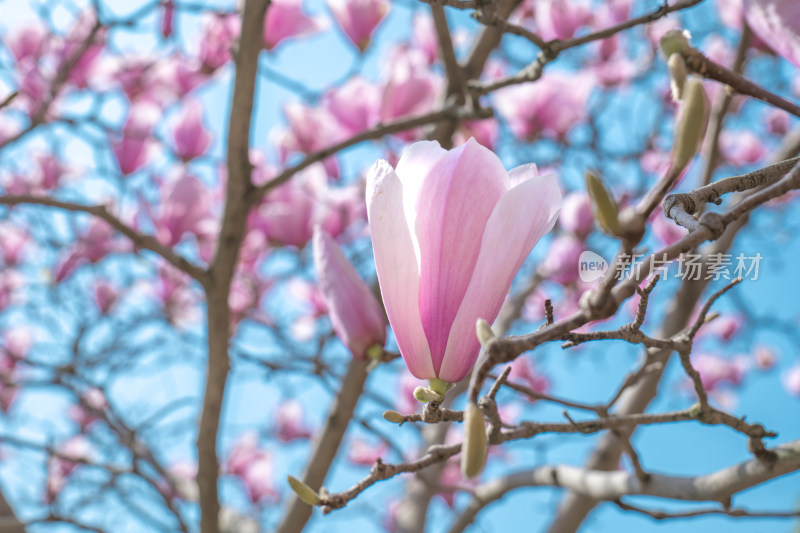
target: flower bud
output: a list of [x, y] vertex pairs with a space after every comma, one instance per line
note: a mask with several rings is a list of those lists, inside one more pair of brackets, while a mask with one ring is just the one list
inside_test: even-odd
[[664, 57], [669, 58], [674, 54], [682, 54], [691, 48], [690, 42], [691, 34], [686, 30], [681, 31], [681, 30], [674, 29], [666, 32], [660, 39], [660, 47], [664, 55]]
[[314, 231], [314, 261], [319, 281], [319, 287], [329, 311], [333, 327], [338, 336], [356, 358], [361, 359], [366, 358], [368, 349], [374, 353], [374, 346], [382, 347], [386, 339], [386, 323], [382, 309], [369, 287], [359, 276], [352, 264], [348, 261], [334, 240], [318, 226]]
[[495, 335], [487, 321], [481, 318], [476, 321], [476, 334], [481, 346], [485, 347], [488, 342], [495, 337]]
[[393, 410], [386, 410], [383, 414], [384, 419], [390, 422], [397, 424], [401, 424], [405, 422], [405, 417], [401, 414]]
[[486, 461], [488, 448], [488, 444], [485, 425], [482, 412], [477, 405], [473, 403], [468, 403], [464, 412], [464, 440], [462, 445], [461, 460], [461, 470], [463, 475], [467, 478], [472, 478], [481, 473]]
[[685, 84], [683, 98], [681, 102], [676, 123], [671, 162], [674, 171], [683, 170], [693, 158], [702, 145], [708, 122], [709, 112], [709, 102], [701, 81], [696, 78], [689, 78]]
[[668, 68], [670, 79], [670, 85], [673, 101], [677, 102], [681, 100], [687, 76], [687, 69], [685, 59], [679, 54], [673, 54], [669, 57], [668, 64]]
[[434, 402], [440, 402], [444, 399], [443, 395], [428, 388], [422, 387], [417, 387], [414, 391], [414, 397], [419, 401], [423, 403]]
[[303, 502], [313, 506], [319, 505], [320, 499], [317, 493], [307, 485], [298, 479], [290, 475], [287, 477], [289, 485], [292, 489]]
[[607, 188], [600, 177], [592, 171], [587, 171], [585, 177], [587, 190], [592, 201], [592, 208], [595, 218], [602, 230], [611, 235], [616, 236], [620, 234], [619, 215], [619, 208], [612, 194]]

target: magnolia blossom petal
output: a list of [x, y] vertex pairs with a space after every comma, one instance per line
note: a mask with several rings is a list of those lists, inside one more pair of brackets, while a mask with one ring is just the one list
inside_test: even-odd
[[386, 324], [381, 307], [368, 286], [361, 278], [333, 239], [320, 226], [316, 226], [314, 232], [314, 260], [319, 280], [319, 285], [330, 313], [330, 318], [335, 332], [356, 358], [365, 358], [367, 349], [374, 344], [384, 345]]
[[420, 194], [417, 199], [416, 233], [420, 248], [420, 316], [429, 343], [434, 366], [438, 371], [444, 357], [451, 327], [470, 283], [481, 246], [481, 239], [477, 237], [482, 235], [494, 207], [506, 191], [506, 171], [498, 157], [472, 139], [465, 144], [448, 152], [424, 177], [425, 194]]
[[754, 33], [779, 54], [787, 59], [796, 66], [800, 67], [800, 3], [795, 0], [745, 0], [745, 16]]
[[410, 371], [420, 379], [435, 377], [430, 355], [430, 351], [419, 314], [419, 291], [420, 279], [414, 245], [404, 214], [403, 201], [403, 185], [395, 172], [386, 161], [379, 160], [370, 170], [367, 176], [366, 199], [377, 273], [386, 310], [402, 355]]
[[561, 194], [555, 175], [537, 176], [534, 165], [526, 165], [512, 170], [509, 176], [512, 182], [518, 181], [520, 175], [528, 174], [529, 178], [507, 192], [496, 205], [486, 225], [479, 256], [468, 288], [449, 335], [447, 350], [438, 375], [442, 379], [449, 382], [457, 382], [464, 378], [474, 364], [479, 352], [479, 345], [474, 331], [476, 320], [482, 318], [491, 321], [496, 317], [515, 276], [536, 243], [555, 224], [561, 204]]

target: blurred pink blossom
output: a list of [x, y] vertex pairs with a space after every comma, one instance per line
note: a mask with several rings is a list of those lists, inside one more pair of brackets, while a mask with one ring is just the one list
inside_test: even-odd
[[537, 0], [535, 7], [535, 21], [540, 36], [547, 41], [555, 39], [564, 40], [572, 37], [579, 28], [588, 24], [592, 17], [592, 11], [588, 1], [582, 0]]
[[19, 264], [21, 260], [24, 256], [25, 250], [31, 241], [29, 234], [18, 224], [5, 221], [0, 222], [0, 257], [7, 268]]
[[128, 246], [120, 243], [116, 238], [115, 230], [104, 221], [93, 217], [84, 233], [79, 234], [71, 250], [59, 260], [54, 269], [54, 278], [56, 282], [61, 282], [71, 275], [77, 268], [87, 263], [95, 264], [111, 253], [126, 250]]
[[132, 104], [128, 118], [122, 129], [122, 136], [112, 143], [112, 150], [117, 160], [122, 175], [129, 175], [138, 170], [148, 163], [151, 155], [152, 138], [151, 137], [153, 129], [162, 117], [161, 109], [151, 102], [143, 101]]
[[431, 65], [435, 63], [439, 55], [439, 45], [432, 17], [429, 14], [416, 14], [413, 20], [412, 31], [412, 42], [415, 48], [421, 51], [429, 64]]
[[284, 442], [290, 442], [297, 439], [307, 439], [311, 437], [312, 433], [309, 427], [303, 423], [304, 415], [304, 410], [302, 404], [296, 400], [288, 400], [281, 403], [276, 414], [276, 435], [278, 439]]
[[81, 397], [79, 403], [70, 407], [69, 412], [69, 417], [78, 424], [81, 429], [85, 430], [90, 427], [93, 423], [100, 419], [100, 415], [109, 407], [104, 393], [99, 388], [91, 387]]
[[725, 383], [732, 385], [740, 385], [748, 369], [748, 364], [745, 358], [739, 357], [731, 359], [725, 358], [717, 355], [705, 353], [698, 353], [691, 356], [692, 365], [700, 375], [702, 383], [706, 391], [710, 392], [715, 390], [721, 385]]
[[511, 364], [512, 369], [509, 376], [512, 381], [527, 387], [533, 391], [542, 394], [546, 394], [550, 386], [549, 379], [540, 372], [536, 370], [534, 363], [530, 358], [520, 356], [513, 360]]
[[763, 160], [767, 154], [767, 150], [760, 138], [751, 131], [747, 130], [724, 130], [720, 136], [720, 149], [727, 162], [736, 167], [755, 164]]
[[782, 374], [782, 382], [786, 391], [793, 396], [800, 398], [800, 363], [796, 363], [785, 372]]
[[77, 435], [63, 442], [56, 447], [56, 453], [50, 457], [47, 467], [47, 478], [45, 499], [47, 503], [52, 503], [62, 490], [68, 479], [75, 469], [79, 466], [80, 462], [89, 460], [92, 452], [91, 447], [85, 436], [81, 435]]
[[360, 466], [365, 466], [369, 467], [375, 464], [378, 459], [382, 458], [388, 449], [388, 445], [384, 442], [377, 444], [370, 444], [363, 440], [359, 439], [353, 439], [350, 444], [348, 454], [348, 459], [352, 464]]
[[339, 125], [347, 130], [347, 135], [351, 136], [362, 132], [373, 127], [379, 122], [380, 94], [379, 87], [359, 76], [354, 76], [342, 85], [329, 91], [325, 96], [323, 103], [328, 112], [335, 118]]
[[230, 453], [226, 462], [226, 472], [240, 478], [244, 486], [246, 492], [252, 503], [257, 504], [269, 500], [274, 500], [278, 497], [273, 484], [274, 471], [272, 457], [267, 451], [259, 448], [258, 443], [258, 436], [253, 432], [246, 432], [240, 436]]
[[586, 117], [585, 107], [590, 93], [595, 83], [594, 78], [586, 73], [571, 73], [551, 72], [535, 83], [524, 83], [499, 90], [495, 94], [494, 102], [498, 112], [508, 124], [515, 136], [521, 140], [531, 141], [542, 135], [551, 138], [563, 139], [571, 129]]
[[773, 135], [782, 136], [788, 133], [790, 125], [790, 117], [788, 113], [779, 109], [771, 108], [766, 112], [765, 120], [768, 132]]
[[94, 301], [101, 314], [108, 314], [115, 304], [120, 294], [119, 288], [107, 279], [94, 279], [93, 282], [94, 292]]
[[305, 36], [323, 29], [325, 25], [323, 19], [308, 16], [302, 9], [302, 0], [273, 0], [268, 8], [264, 28], [264, 49], [272, 50], [286, 39]]
[[161, 19], [161, 33], [163, 37], [167, 38], [171, 36], [173, 32], [174, 24], [175, 6], [173, 0], [167, 0], [162, 4]]
[[[441, 86], [441, 79], [430, 68], [426, 57], [420, 50], [404, 48], [397, 48], [389, 56], [384, 66], [382, 80], [382, 95], [380, 111], [380, 117], [383, 122], [389, 122], [402, 118], [427, 112], [432, 109]], [[399, 134], [402, 139], [409, 140], [414, 138], [414, 133]]]
[[240, 32], [241, 22], [238, 15], [211, 14], [206, 16], [203, 27], [203, 34], [199, 41], [200, 47], [198, 55], [204, 71], [211, 74], [231, 60], [231, 51]]
[[747, 21], [754, 34], [766, 43], [777, 53], [785, 58], [796, 66], [800, 68], [800, 3], [795, 0], [744, 0], [744, 10]]
[[183, 110], [173, 131], [173, 139], [175, 147], [175, 152], [178, 157], [184, 161], [188, 161], [201, 156], [206, 152], [212, 141], [212, 135], [205, 126], [203, 122], [203, 109], [201, 104], [195, 99], [184, 104]]
[[8, 33], [4, 42], [18, 63], [27, 60], [35, 62], [47, 51], [50, 37], [50, 31], [39, 21], [16, 29]]
[[583, 192], [572, 192], [565, 197], [559, 217], [558, 223], [567, 231], [582, 237], [587, 235], [594, 229], [594, 218], [591, 207], [591, 201], [588, 195]]
[[715, 336], [725, 342], [729, 341], [741, 330], [745, 323], [744, 317], [738, 314], [723, 314], [710, 322], [702, 326], [698, 332], [699, 336]]
[[327, 0], [327, 4], [340, 28], [352, 43], [363, 53], [369, 45], [373, 32], [389, 11], [390, 5], [387, 0]]
[[771, 347], [763, 345], [760, 345], [755, 347], [753, 354], [753, 358], [757, 367], [761, 370], [769, 370], [773, 368], [778, 358], [776, 351]]
[[552, 241], [543, 261], [539, 264], [539, 271], [542, 275], [555, 282], [561, 284], [568, 284], [574, 282], [578, 277], [579, 256], [585, 249], [585, 243], [579, 238], [570, 234], [561, 234]]

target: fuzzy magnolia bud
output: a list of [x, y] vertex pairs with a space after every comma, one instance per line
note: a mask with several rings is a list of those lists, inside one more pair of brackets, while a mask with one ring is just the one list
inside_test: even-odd
[[686, 30], [669, 30], [660, 38], [660, 47], [664, 55], [664, 57], [669, 58], [674, 54], [681, 54], [685, 52], [691, 47], [690, 42], [691, 34]]
[[708, 123], [709, 111], [709, 102], [702, 83], [698, 78], [691, 78], [685, 83], [683, 98], [681, 102], [675, 127], [675, 133], [671, 158], [672, 167], [677, 171], [685, 168], [695, 155], [702, 144]]
[[481, 345], [485, 347], [488, 342], [495, 337], [495, 335], [487, 321], [479, 317], [476, 322], [476, 331], [477, 337]]
[[391, 410], [386, 410], [383, 414], [384, 419], [392, 423], [401, 424], [405, 422], [405, 417], [401, 414], [395, 411]]
[[320, 503], [320, 499], [317, 493], [307, 485], [298, 479], [290, 475], [288, 477], [288, 483], [292, 489], [302, 501], [310, 505], [315, 506]]
[[428, 388], [422, 387], [417, 387], [414, 391], [413, 396], [419, 401], [423, 403], [434, 402], [434, 401], [439, 402], [445, 399], [443, 395]]
[[464, 440], [462, 445], [461, 460], [461, 470], [463, 475], [467, 478], [472, 478], [480, 474], [486, 462], [488, 447], [485, 422], [482, 413], [477, 405], [473, 403], [468, 403], [464, 412]]
[[687, 69], [685, 59], [679, 54], [673, 54], [669, 57], [668, 64], [668, 68], [670, 79], [670, 85], [673, 101], [677, 102], [681, 100], [687, 76]]
[[620, 232], [619, 215], [619, 208], [612, 194], [606, 187], [602, 180], [598, 175], [591, 171], [587, 171], [585, 178], [587, 189], [592, 202], [592, 210], [596, 220], [603, 231], [611, 235], [617, 236]]

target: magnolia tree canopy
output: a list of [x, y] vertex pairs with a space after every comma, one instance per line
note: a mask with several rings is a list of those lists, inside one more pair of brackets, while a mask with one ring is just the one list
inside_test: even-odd
[[0, 531], [298, 532], [303, 531], [704, 531], [789, 531], [797, 527], [800, 459], [800, 295], [797, 191], [800, 186], [800, 3], [790, 0], [407, 0], [244, 0], [240, 2], [171, 0], [0, 1]]

